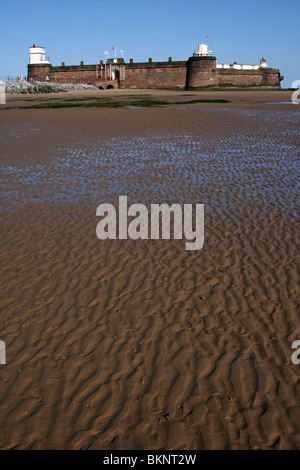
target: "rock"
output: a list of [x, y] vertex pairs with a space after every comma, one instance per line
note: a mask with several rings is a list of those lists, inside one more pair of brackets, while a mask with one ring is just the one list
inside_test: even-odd
[[92, 85], [82, 84], [60, 84], [48, 82], [33, 82], [20, 81], [18, 82], [6, 82], [6, 94], [24, 94], [47, 93], [54, 93], [71, 91], [90, 90], [96, 90], [97, 88]]

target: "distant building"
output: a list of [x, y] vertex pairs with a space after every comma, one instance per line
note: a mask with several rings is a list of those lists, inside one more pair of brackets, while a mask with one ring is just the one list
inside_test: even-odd
[[85, 83], [94, 85], [101, 89], [108, 88], [169, 89], [198, 89], [220, 87], [259, 87], [280, 88], [280, 82], [283, 78], [278, 69], [268, 68], [265, 58], [260, 59], [260, 64], [219, 63], [206, 44], [197, 45], [197, 51], [186, 61], [173, 61], [171, 57], [165, 62], [154, 62], [149, 57], [148, 62], [136, 63], [131, 58], [129, 63], [125, 63], [124, 58], [107, 59], [105, 63], [101, 60], [98, 64], [90, 65], [84, 65], [83, 61], [78, 65], [67, 66], [64, 61], [60, 66], [52, 66], [49, 60], [45, 60], [45, 49], [34, 45], [30, 49], [30, 62], [28, 66], [28, 80], [47, 81], [62, 83]]

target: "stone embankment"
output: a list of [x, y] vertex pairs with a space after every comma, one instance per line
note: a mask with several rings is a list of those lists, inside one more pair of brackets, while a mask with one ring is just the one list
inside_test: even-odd
[[47, 93], [54, 93], [72, 91], [89, 90], [93, 90], [97, 89], [94, 86], [85, 84], [64, 84], [37, 82], [33, 82], [20, 81], [18, 82], [6, 82], [6, 94], [24, 94]]

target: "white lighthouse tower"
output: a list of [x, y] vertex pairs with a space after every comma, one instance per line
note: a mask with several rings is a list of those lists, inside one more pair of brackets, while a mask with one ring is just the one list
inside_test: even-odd
[[267, 68], [267, 63], [265, 58], [263, 56], [262, 59], [260, 61], [260, 67], [263, 68]]
[[50, 63], [48, 59], [47, 61], [45, 58], [45, 48], [43, 47], [36, 46], [34, 43], [33, 46], [29, 48], [30, 54], [30, 59], [29, 63], [32, 64], [48, 64]]

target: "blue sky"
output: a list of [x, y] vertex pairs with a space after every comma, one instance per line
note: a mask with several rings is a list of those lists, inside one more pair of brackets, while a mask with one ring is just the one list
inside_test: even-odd
[[106, 49], [113, 56], [112, 46], [116, 46], [120, 57], [120, 49], [124, 50], [125, 60], [144, 61], [151, 57], [155, 60], [167, 60], [170, 55], [175, 60], [185, 60], [193, 53], [193, 44], [205, 42], [208, 35], [209, 49], [215, 50], [219, 62], [257, 63], [262, 56], [266, 57], [269, 66], [280, 68], [281, 74], [285, 76], [282, 87], [290, 87], [293, 80], [300, 80], [300, 52], [299, 3], [294, 0], [253, 0], [249, 1], [225, 0], [189, 0], [185, 1], [181, 0], [105, 0], [28, 0], [0, 0], [0, 76], [26, 74], [30, 46], [34, 43], [45, 47], [47, 56], [53, 65], [59, 65], [64, 60], [68, 66], [78, 64], [82, 60], [87, 64], [94, 64], [107, 57], [103, 53]]

